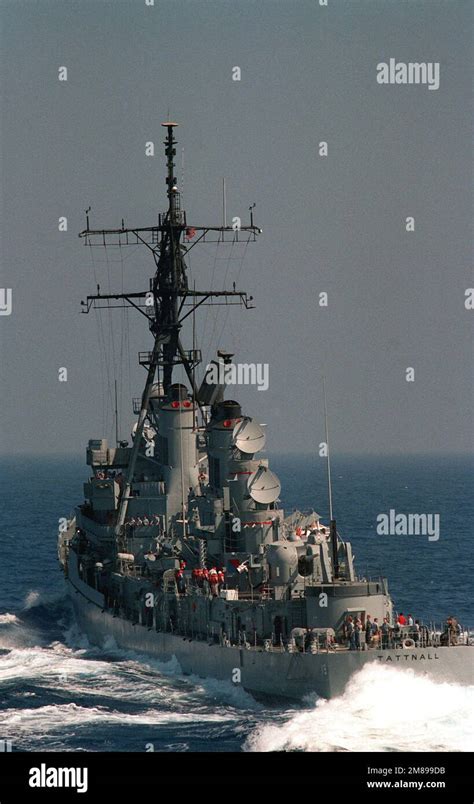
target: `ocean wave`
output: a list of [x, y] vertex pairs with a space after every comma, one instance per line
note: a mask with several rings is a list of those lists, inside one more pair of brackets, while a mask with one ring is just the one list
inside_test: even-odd
[[20, 622], [19, 618], [14, 614], [7, 612], [6, 613], [0, 614], [0, 625], [8, 625]]
[[180, 666], [175, 657], [167, 662], [128, 651], [122, 651], [110, 644], [107, 651], [96, 647], [85, 647], [73, 650], [62, 642], [54, 642], [46, 647], [14, 648], [0, 659], [0, 688], [13, 687], [19, 683], [33, 685], [40, 695], [79, 701], [83, 699], [91, 703], [95, 700], [113, 707], [119, 704], [134, 710], [150, 707], [183, 712], [188, 709], [200, 716], [207, 713], [217, 706], [220, 712], [236, 710], [258, 710], [259, 706], [252, 696], [229, 682], [182, 675]]
[[71, 623], [73, 616], [71, 605], [65, 594], [50, 594], [37, 591], [31, 591], [25, 596], [21, 610], [14, 612], [5, 612], [0, 615], [0, 648], [10, 648], [44, 647], [61, 637], [64, 629]]
[[[34, 708], [14, 709], [5, 710], [2, 714], [2, 727], [10, 734], [14, 733], [17, 737], [27, 734], [34, 730], [38, 736], [50, 732], [70, 731], [74, 726], [98, 724], [114, 724], [160, 726], [175, 723], [196, 723], [196, 713], [182, 711], [178, 712], [149, 709], [136, 713], [131, 718], [130, 713], [113, 710], [101, 706], [85, 707], [72, 702], [59, 705], [47, 705]], [[211, 724], [216, 724], [226, 722], [226, 715], [217, 711], [212, 713], [201, 713], [199, 720]]]
[[[37, 750], [44, 734], [49, 750], [68, 750], [72, 738], [77, 751], [94, 743], [98, 725], [117, 725], [117, 735], [126, 727], [163, 727], [163, 745], [178, 743], [187, 751], [187, 735], [167, 733], [166, 726], [183, 722], [195, 742], [233, 732], [235, 741], [247, 751], [467, 751], [474, 748], [472, 728], [466, 714], [474, 707], [474, 688], [436, 682], [410, 671], [370, 664], [355, 675], [342, 696], [328, 701], [312, 698], [302, 706], [265, 708], [243, 689], [229, 682], [183, 675], [176, 659], [167, 661], [119, 648], [113, 640], [107, 640], [102, 648], [92, 646], [76, 625], [60, 628], [60, 638], [53, 640], [54, 629], [46, 628], [47, 644], [26, 644], [36, 634], [26, 613], [13, 614], [6, 612], [0, 616], [0, 634], [14, 634], [13, 647], [0, 658], [0, 688], [5, 694], [5, 710], [1, 713], [2, 729], [26, 750]], [[34, 610], [49, 604], [37, 597]], [[31, 709], [31, 697], [39, 705]]]
[[257, 711], [262, 708], [252, 695], [230, 681], [211, 678], [203, 678], [194, 674], [184, 675], [178, 661], [175, 656], [167, 662], [146, 655], [138, 654], [132, 651], [122, 651], [116, 647], [116, 654], [133, 663], [136, 672], [139, 667], [142, 672], [144, 667], [148, 667], [153, 673], [157, 672], [162, 676], [175, 679], [187, 688], [188, 705], [200, 698], [207, 706], [211, 704], [245, 710]]
[[70, 647], [86, 649], [89, 656], [106, 657], [122, 663], [127, 661], [135, 668], [135, 672], [142, 673], [147, 668], [165, 678], [178, 679], [187, 686], [190, 695], [214, 699], [216, 703], [243, 709], [258, 711], [261, 707], [251, 694], [229, 681], [210, 678], [202, 678], [194, 674], [184, 675], [178, 661], [175, 656], [166, 661], [130, 650], [120, 648], [112, 636], [106, 636], [102, 648], [90, 645], [86, 636], [82, 633], [77, 625], [73, 624], [64, 634], [65, 643]]
[[55, 682], [60, 678], [84, 674], [91, 676], [97, 671], [96, 663], [85, 663], [80, 656], [66, 655], [64, 646], [54, 644], [45, 648], [38, 646], [27, 648], [13, 648], [0, 660], [0, 683], [15, 680], [25, 682], [41, 679], [46, 682], [49, 678]]
[[275, 751], [405, 751], [409, 752], [438, 751], [470, 751], [474, 746], [473, 724], [468, 715], [474, 709], [474, 688], [447, 683], [438, 683], [409, 671], [369, 665], [355, 675], [342, 696], [328, 701], [319, 699], [310, 708], [297, 712], [287, 712], [279, 725], [267, 723], [258, 727], [246, 740], [243, 750], [260, 752]]
[[22, 612], [28, 611], [32, 609], [45, 606], [50, 607], [59, 604], [63, 604], [67, 602], [67, 597], [65, 592], [55, 593], [49, 593], [42, 591], [30, 590], [25, 596], [22, 608]]
[[414, 672], [371, 665], [362, 669], [352, 679], [342, 696], [328, 701], [319, 699], [311, 708], [295, 713], [287, 713], [280, 725], [266, 724], [258, 727], [245, 742], [244, 750], [253, 751], [471, 751], [474, 740], [472, 724], [468, 716], [474, 704], [474, 688], [444, 683], [439, 684], [425, 677], [417, 676]]
[[27, 647], [31, 647], [45, 643], [42, 634], [38, 633], [37, 629], [28, 624], [24, 623], [21, 617], [13, 613], [6, 612], [0, 615], [0, 649], [5, 649], [10, 650], [16, 648]]

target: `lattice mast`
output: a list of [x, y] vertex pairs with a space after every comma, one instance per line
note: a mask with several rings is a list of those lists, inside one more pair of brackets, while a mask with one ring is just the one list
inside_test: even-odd
[[[202, 361], [199, 349], [184, 350], [180, 335], [184, 320], [202, 305], [209, 304], [211, 299], [220, 296], [220, 303], [241, 305], [252, 308], [252, 297], [236, 289], [219, 291], [197, 291], [188, 287], [184, 256], [199, 242], [225, 242], [226, 233], [231, 233], [233, 242], [245, 238], [254, 240], [261, 231], [253, 222], [253, 204], [250, 208], [250, 225], [237, 228], [229, 226], [196, 226], [187, 224], [186, 214], [181, 208], [181, 200], [175, 175], [176, 141], [173, 134], [177, 123], [169, 121], [161, 124], [168, 131], [164, 142], [167, 168], [166, 180], [168, 203], [167, 212], [158, 214], [158, 226], [125, 228], [124, 219], [120, 229], [90, 229], [88, 209], [86, 215], [86, 229], [78, 234], [90, 246], [115, 246], [144, 245], [153, 253], [156, 269], [148, 290], [126, 293], [101, 294], [99, 285], [96, 294], [87, 296], [87, 302], [82, 302], [83, 312], [88, 313], [90, 309], [131, 306], [147, 317], [154, 340], [152, 352], [140, 353], [140, 363], [147, 368], [147, 377], [142, 396], [136, 431], [128, 468], [126, 483], [119, 510], [116, 532], [119, 541], [123, 531], [129, 496], [145, 422], [148, 412], [150, 394], [159, 369], [165, 395], [173, 382], [173, 369], [179, 365], [183, 366], [191, 386], [194, 397], [199, 405], [198, 393], [195, 383], [195, 367]], [[187, 245], [182, 241], [187, 237]]]

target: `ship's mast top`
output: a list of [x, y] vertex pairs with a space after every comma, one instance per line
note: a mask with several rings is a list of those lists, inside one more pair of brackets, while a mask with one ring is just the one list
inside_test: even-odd
[[164, 142], [165, 148], [165, 152], [167, 159], [167, 175], [166, 179], [167, 189], [167, 193], [169, 201], [169, 210], [170, 222], [173, 224], [179, 223], [176, 219], [176, 207], [176, 203], [179, 197], [176, 178], [174, 175], [174, 169], [175, 167], [174, 158], [176, 154], [175, 141], [173, 129], [179, 125], [175, 122], [168, 121], [160, 124], [167, 129], [167, 136]]
[[[126, 228], [123, 218], [121, 229], [91, 229], [87, 212], [87, 228], [79, 234], [88, 246], [127, 246], [144, 245], [152, 252], [156, 269], [149, 288], [138, 292], [101, 294], [99, 288], [97, 294], [87, 296], [87, 302], [82, 302], [84, 312], [88, 312], [91, 308], [131, 306], [146, 316], [157, 347], [154, 357], [156, 367], [166, 395], [171, 385], [174, 368], [181, 365], [184, 369], [196, 399], [197, 390], [195, 386], [194, 371], [202, 358], [199, 349], [185, 350], [180, 337], [183, 322], [201, 306], [212, 304], [240, 304], [247, 308], [252, 307], [252, 297], [235, 289], [235, 283], [232, 290], [197, 290], [188, 287], [185, 257], [198, 243], [236, 242], [254, 240], [261, 230], [254, 225], [252, 204], [250, 225], [228, 226], [202, 226], [188, 224], [186, 214], [181, 208], [181, 199], [175, 175], [176, 140], [173, 132], [178, 123], [168, 120], [160, 125], [166, 129], [165, 145], [168, 210], [158, 215], [158, 226]], [[152, 364], [144, 357], [139, 359], [141, 364], [148, 368]], [[153, 306], [150, 306], [150, 294], [153, 298]]]

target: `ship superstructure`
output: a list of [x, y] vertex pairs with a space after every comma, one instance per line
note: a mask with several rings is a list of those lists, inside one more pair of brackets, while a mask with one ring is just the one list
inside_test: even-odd
[[[326, 526], [315, 511], [285, 515], [279, 502], [280, 483], [264, 455], [266, 433], [260, 423], [243, 411], [237, 401], [225, 398], [226, 372], [232, 368], [233, 354], [221, 349], [203, 371], [201, 350], [184, 342], [183, 324], [209, 302], [252, 306], [252, 297], [239, 290], [197, 290], [188, 284], [186, 256], [197, 244], [223, 238], [255, 240], [261, 230], [254, 224], [252, 207], [248, 226], [205, 226], [188, 223], [175, 176], [175, 122], [164, 122], [168, 210], [158, 216], [157, 226], [95, 230], [88, 225], [80, 235], [88, 245], [144, 245], [152, 254], [156, 269], [148, 288], [137, 292], [91, 295], [83, 305], [84, 310], [128, 304], [145, 317], [152, 339], [152, 349], [138, 355], [147, 375], [141, 399], [134, 400], [135, 423], [131, 445], [121, 440], [111, 446], [106, 439], [90, 440], [86, 451], [90, 475], [84, 486], [84, 498], [59, 539], [59, 552], [78, 620], [93, 642], [100, 644], [111, 635], [118, 645], [165, 658], [176, 656], [184, 672], [229, 680], [255, 692], [297, 698], [313, 691], [328, 698], [341, 692], [350, 676], [368, 660], [392, 663], [468, 684], [472, 674], [472, 647], [463, 644], [468, 638], [453, 630], [446, 639], [422, 627], [415, 630], [396, 624], [386, 579], [369, 580], [357, 577], [350, 543], [340, 539], [332, 512]], [[366, 628], [369, 616], [379, 627], [372, 633]]]

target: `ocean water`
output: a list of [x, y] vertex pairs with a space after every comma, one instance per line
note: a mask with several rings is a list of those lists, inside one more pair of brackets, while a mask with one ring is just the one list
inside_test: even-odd
[[[0, 505], [0, 735], [17, 750], [118, 751], [263, 751], [286, 750], [321, 751], [465, 751], [474, 749], [472, 729], [474, 690], [453, 684], [439, 684], [395, 668], [371, 665], [354, 677], [342, 697], [327, 702], [315, 696], [298, 705], [254, 701], [252, 696], [228, 683], [181, 676], [176, 662], [164, 663], [118, 650], [113, 644], [92, 648], [74, 623], [56, 558], [57, 519], [68, 514], [81, 497], [86, 468], [81, 459], [33, 458], [1, 460], [2, 487], [7, 493]], [[352, 542], [360, 575], [387, 574], [397, 609], [437, 624], [453, 613], [465, 627], [474, 627], [472, 603], [473, 554], [472, 547], [472, 463], [464, 458], [407, 457], [403, 458], [333, 458], [334, 507], [340, 534]], [[286, 509], [313, 507], [327, 520], [327, 492], [322, 459], [274, 455], [270, 463], [282, 480], [282, 501]], [[399, 513], [440, 514], [440, 539], [430, 542], [427, 536], [379, 536], [376, 532], [377, 516], [392, 509]]]

